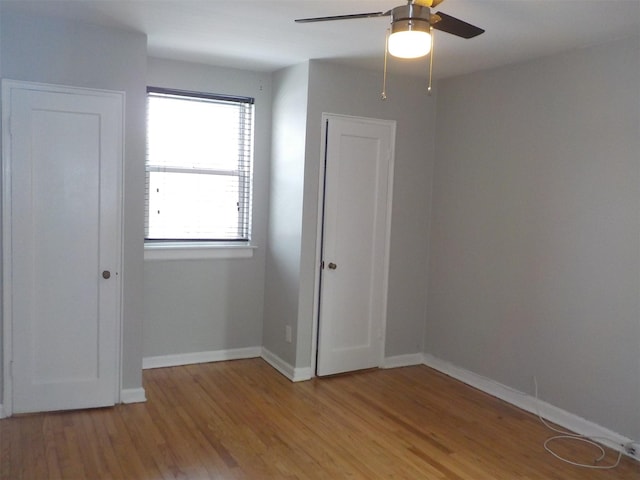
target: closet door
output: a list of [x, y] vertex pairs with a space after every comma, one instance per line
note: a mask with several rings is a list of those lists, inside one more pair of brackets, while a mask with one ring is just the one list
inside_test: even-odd
[[10, 411], [16, 413], [110, 406], [119, 401], [121, 217], [121, 177], [123, 153], [123, 95], [119, 93], [3, 81], [3, 102], [5, 135], [3, 240], [5, 331], [5, 360], [10, 362], [10, 378], [4, 380], [12, 401]]
[[391, 204], [391, 184], [396, 122], [362, 118], [325, 115], [325, 171], [322, 238], [322, 264], [320, 286], [317, 375], [327, 375], [379, 366], [383, 359], [383, 345], [385, 328], [388, 267], [388, 250]]

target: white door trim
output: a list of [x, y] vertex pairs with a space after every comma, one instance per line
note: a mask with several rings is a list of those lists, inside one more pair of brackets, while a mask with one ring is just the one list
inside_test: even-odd
[[383, 280], [381, 342], [379, 351], [378, 366], [382, 367], [384, 363], [387, 322], [388, 290], [390, 243], [395, 153], [396, 121], [327, 113], [325, 111], [322, 115], [321, 130], [321, 145], [319, 166], [318, 192], [315, 263], [312, 332], [311, 365], [311, 376], [316, 376], [318, 340], [320, 295], [320, 285], [322, 254], [323, 216], [325, 187], [325, 175], [326, 163], [325, 158], [327, 143], [327, 122], [332, 118], [350, 119], [364, 123], [388, 125], [392, 127], [393, 135], [391, 141], [391, 153], [389, 161], [386, 212], [385, 245], [383, 263]]
[[[122, 203], [124, 179], [124, 114], [125, 92], [56, 85], [50, 84], [2, 79], [1, 83], [2, 107], [2, 277], [2, 310], [3, 356], [2, 400], [0, 404], [3, 408], [4, 416], [9, 417], [13, 412], [13, 382], [12, 373], [13, 343], [13, 311], [12, 300], [13, 292], [11, 279], [13, 274], [12, 261], [12, 203], [11, 180], [12, 176], [11, 165], [11, 123], [10, 119], [11, 95], [12, 90], [30, 90], [69, 94], [84, 94], [111, 96], [117, 96], [121, 100], [123, 117], [121, 123], [123, 127], [120, 149], [120, 162], [117, 167], [118, 173], [118, 212], [122, 212]], [[115, 401], [120, 404], [122, 375], [122, 280], [119, 280], [118, 301], [119, 305], [116, 326], [117, 351], [116, 356], [116, 380], [113, 387]], [[121, 273], [123, 262], [123, 223], [124, 215], [120, 214], [117, 236], [120, 240], [117, 271]]]

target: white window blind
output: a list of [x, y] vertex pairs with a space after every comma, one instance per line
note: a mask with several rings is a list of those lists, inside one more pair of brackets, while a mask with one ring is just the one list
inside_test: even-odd
[[253, 147], [253, 99], [149, 88], [148, 99], [145, 216], [145, 238], [152, 242], [177, 241], [248, 242], [250, 238], [251, 208], [251, 182]]

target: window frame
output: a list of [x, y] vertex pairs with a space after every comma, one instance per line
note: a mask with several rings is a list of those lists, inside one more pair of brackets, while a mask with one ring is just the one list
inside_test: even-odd
[[[251, 107], [250, 127], [248, 140], [250, 151], [247, 170], [244, 174], [241, 169], [235, 171], [210, 169], [205, 173], [216, 175], [230, 175], [238, 177], [239, 185], [238, 191], [239, 197], [244, 195], [240, 192], [246, 191], [246, 202], [238, 202], [239, 208], [245, 209], [238, 213], [238, 222], [246, 225], [244, 238], [217, 239], [213, 238], [148, 238], [149, 207], [148, 202], [148, 193], [145, 193], [145, 260], [150, 260], [192, 258], [247, 258], [253, 256], [253, 251], [256, 247], [251, 244], [253, 196], [253, 175], [255, 123], [255, 99], [250, 97], [222, 94], [216, 94], [187, 90], [159, 87], [147, 86], [147, 119], [150, 94], [157, 94], [161, 96], [183, 98], [196, 100], [208, 100], [240, 104]], [[197, 168], [187, 169], [149, 165], [148, 160], [148, 139], [145, 160], [145, 186], [149, 188], [149, 173], [162, 171], [167, 172], [182, 170], [185, 174], [202, 174]]]

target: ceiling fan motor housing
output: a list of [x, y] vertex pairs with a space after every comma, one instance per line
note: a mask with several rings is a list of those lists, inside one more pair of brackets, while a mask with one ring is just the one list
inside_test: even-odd
[[409, 3], [406, 5], [400, 6], [393, 8], [391, 12], [392, 16], [391, 29], [391, 33], [403, 31], [417, 31], [430, 32], [430, 19], [431, 17], [430, 8], [421, 6], [413, 3]]

